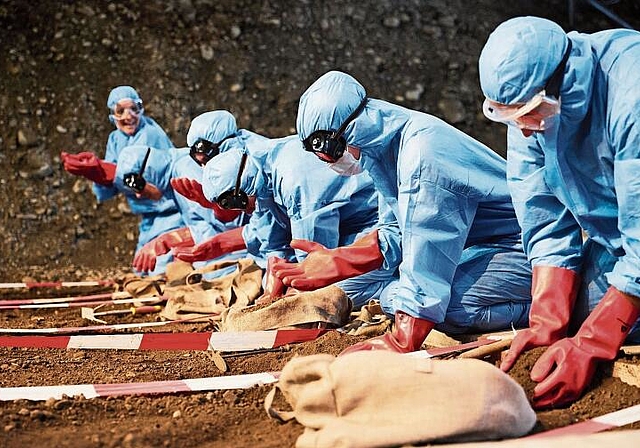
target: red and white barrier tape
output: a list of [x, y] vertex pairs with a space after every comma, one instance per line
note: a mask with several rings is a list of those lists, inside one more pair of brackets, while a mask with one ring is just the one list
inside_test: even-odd
[[[12, 309], [19, 305], [62, 303], [81, 302], [94, 301], [104, 299], [120, 299], [131, 298], [131, 294], [124, 292], [115, 293], [106, 293], [81, 296], [73, 296], [53, 298], [23, 299], [18, 299], [0, 300], [0, 309]], [[10, 308], [3, 308], [5, 307], [12, 307]]]
[[5, 283], [0, 283], [0, 289], [13, 289], [26, 288], [30, 289], [37, 288], [48, 288], [71, 287], [96, 286], [108, 286], [114, 284], [114, 281], [110, 280], [106, 280], [102, 281], [89, 281], [67, 282], [62, 281], [54, 282], [27, 282]]
[[92, 332], [96, 331], [104, 333], [108, 330], [115, 330], [161, 326], [178, 323], [192, 322], [196, 319], [220, 316], [217, 314], [203, 315], [194, 318], [154, 322], [135, 323], [119, 324], [97, 325], [90, 326], [76, 327], [42, 328], [0, 328], [0, 334], [21, 334], [25, 335], [32, 334], [76, 334], [86, 332]]
[[584, 435], [591, 434], [619, 427], [639, 421], [640, 421], [640, 405], [636, 405], [624, 409], [613, 412], [588, 420], [563, 427], [539, 433], [524, 438], [526, 439], [552, 437], [572, 435]]
[[132, 395], [165, 394], [175, 393], [248, 388], [258, 385], [270, 384], [276, 382], [278, 373], [259, 373], [242, 375], [202, 378], [167, 381], [161, 381], [134, 383], [97, 384], [64, 385], [56, 386], [14, 387], [0, 388], [0, 401], [6, 401], [22, 399], [37, 401], [44, 401], [52, 398], [60, 399], [64, 396], [77, 396], [82, 395], [86, 398]]
[[113, 349], [136, 350], [211, 350], [227, 352], [275, 348], [288, 344], [314, 340], [329, 330], [295, 329], [293, 330], [279, 330], [236, 332], [173, 333], [149, 333], [106, 335], [60, 336], [0, 336], [0, 347], [58, 348], [63, 349]]
[[108, 300], [86, 301], [74, 302], [48, 303], [34, 304], [28, 304], [12, 306], [0, 306], [0, 310], [19, 309], [40, 309], [63, 308], [84, 307], [100, 305], [136, 303], [136, 302], [143, 303], [164, 301], [164, 299], [157, 297], [153, 297], [149, 298], [112, 299]]

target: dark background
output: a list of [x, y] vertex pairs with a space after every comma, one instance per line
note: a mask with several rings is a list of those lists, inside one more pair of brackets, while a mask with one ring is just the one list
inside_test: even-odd
[[[293, 134], [298, 97], [318, 76], [333, 68], [349, 72], [365, 85], [369, 95], [439, 116], [503, 154], [505, 126], [489, 123], [481, 114], [482, 97], [477, 77], [477, 59], [490, 31], [505, 19], [521, 15], [537, 15], [555, 20], [566, 29], [590, 32], [619, 26], [584, 2], [578, 0], [572, 26], [567, 1], [354, 0], [336, 1], [224, 1], [204, 0], [109, 2], [103, 0], [26, 2], [22, 0], [0, 1], [0, 281], [19, 281], [27, 275], [43, 278], [64, 276], [65, 281], [115, 267], [128, 268], [137, 236], [137, 221], [121, 198], [97, 205], [88, 182], [62, 171], [58, 153], [92, 151], [102, 156], [111, 127], [105, 102], [111, 88], [123, 84], [133, 85], [143, 98], [147, 114], [164, 127], [177, 146], [184, 146], [190, 120], [203, 111], [225, 108], [236, 115], [239, 126], [273, 137]], [[640, 2], [623, 0], [608, 7], [640, 30]]]

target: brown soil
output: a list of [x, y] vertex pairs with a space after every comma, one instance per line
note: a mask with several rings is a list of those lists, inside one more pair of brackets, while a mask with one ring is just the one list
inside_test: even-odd
[[[136, 238], [136, 219], [121, 198], [97, 205], [87, 182], [64, 173], [60, 165], [59, 151], [93, 151], [101, 155], [111, 126], [104, 106], [109, 90], [120, 83], [136, 86], [145, 102], [146, 111], [165, 128], [177, 146], [184, 145], [190, 119], [207, 110], [225, 108], [237, 115], [239, 126], [274, 137], [292, 133], [299, 94], [321, 74], [332, 68], [348, 71], [362, 81], [370, 95], [438, 115], [504, 154], [504, 128], [487, 122], [479, 111], [482, 98], [477, 82], [477, 58], [489, 32], [500, 22], [516, 15], [543, 15], [569, 28], [567, 2], [541, 1], [510, 2], [446, 0], [390, 0], [300, 1], [265, 2], [225, 0], [44, 1], [0, 0], [0, 239], [0, 282], [112, 279], [128, 271]], [[0, 446], [88, 446], [271, 447], [292, 446], [303, 428], [295, 423], [280, 425], [270, 421], [261, 405], [268, 387], [256, 387], [251, 390], [87, 400], [78, 398], [41, 402], [0, 402]], [[167, 380], [221, 375], [207, 355], [201, 352], [74, 350], [1, 348], [0, 353], [1, 387]], [[583, 398], [567, 409], [541, 412], [535, 431], [558, 427], [640, 402], [637, 390], [601, 373]], [[316, 341], [291, 347], [290, 351], [227, 359], [230, 368], [226, 375], [279, 370], [294, 354], [338, 353], [355, 339], [332, 332]], [[86, 325], [75, 308], [55, 311], [0, 311], [1, 327], [26, 328]], [[608, 19], [580, 2], [574, 27], [587, 33], [614, 26]], [[623, 1], [610, 7], [640, 30], [640, 5]], [[69, 290], [4, 291], [0, 298], [61, 296]], [[527, 354], [511, 373], [528, 389], [526, 373], [533, 362]], [[206, 324], [192, 324], [144, 331], [203, 331], [212, 329]], [[132, 322], [139, 318], [127, 317], [110, 321]], [[96, 292], [84, 288], [73, 294]]]

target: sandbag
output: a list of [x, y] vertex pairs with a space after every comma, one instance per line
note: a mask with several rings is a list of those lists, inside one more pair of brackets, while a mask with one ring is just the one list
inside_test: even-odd
[[[384, 447], [432, 442], [460, 442], [488, 440], [523, 436], [533, 428], [537, 418], [521, 386], [506, 374], [491, 364], [475, 359], [436, 360], [424, 358], [420, 359], [385, 351], [356, 352], [339, 357], [323, 354], [294, 358], [285, 365], [276, 386], [268, 395], [265, 406], [270, 416], [284, 421], [293, 417], [306, 428], [297, 441], [296, 448], [342, 447]], [[290, 412], [279, 411], [271, 406], [277, 389], [281, 391], [292, 408]]]
[[303, 292], [299, 291], [287, 295], [271, 303], [242, 308], [238, 307], [230, 308], [223, 313], [219, 327], [219, 331], [256, 331], [292, 327], [300, 328], [339, 327], [345, 324], [348, 320], [351, 307], [351, 303], [344, 291], [336, 286], [331, 285], [314, 291]]
[[[201, 321], [220, 320], [223, 312], [230, 307], [236, 307], [243, 308], [253, 303], [260, 294], [261, 290], [262, 270], [252, 259], [239, 259], [221, 261], [191, 272], [184, 278], [184, 284], [177, 284], [173, 281], [165, 287], [164, 295], [167, 300], [167, 304], [161, 313], [162, 317], [170, 320], [181, 319], [188, 319], [196, 322]], [[221, 270], [231, 271], [211, 280], [207, 280], [204, 275]]]

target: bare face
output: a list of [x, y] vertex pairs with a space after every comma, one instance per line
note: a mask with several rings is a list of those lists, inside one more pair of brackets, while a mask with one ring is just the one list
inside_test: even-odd
[[113, 109], [111, 115], [115, 122], [117, 128], [128, 135], [133, 135], [136, 131], [139, 125], [141, 112], [142, 110], [140, 103], [137, 103], [132, 100], [127, 98], [119, 101]]

